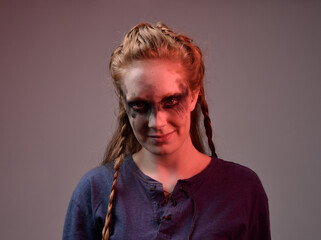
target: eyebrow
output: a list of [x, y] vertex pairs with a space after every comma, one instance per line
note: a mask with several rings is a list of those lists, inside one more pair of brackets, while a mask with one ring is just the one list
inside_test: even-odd
[[[180, 98], [184, 97], [184, 93], [180, 92], [175, 92], [177, 93], [173, 93], [165, 95], [162, 97], [161, 101], [158, 102], [163, 102], [169, 99], [170, 98], [177, 97], [175, 98]], [[132, 103], [141, 101], [146, 102], [152, 102], [150, 101], [145, 98], [141, 97], [132, 97], [134, 98], [127, 99], [125, 100], [129, 103]]]

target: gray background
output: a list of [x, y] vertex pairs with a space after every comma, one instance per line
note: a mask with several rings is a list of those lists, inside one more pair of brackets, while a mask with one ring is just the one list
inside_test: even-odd
[[321, 148], [321, 113], [320, 109], [321, 69], [320, 1], [303, 0], [299, 1], [226, 1], [120, 0], [100, 0], [30, 1], [0, 0], [1, 33], [0, 42], [1, 83], [0, 88], [0, 171], [1, 202], [0, 239], [38, 239], [55, 240], [61, 238], [66, 209], [72, 192], [80, 178], [86, 171], [98, 165], [102, 158], [106, 144], [115, 126], [116, 103], [107, 68], [110, 54], [123, 36], [134, 25], [143, 21], [153, 22], [162, 21], [176, 30], [191, 36], [204, 52], [207, 70], [205, 79], [214, 132], [214, 137], [220, 157], [248, 166], [258, 173], [269, 197], [272, 235], [274, 240], [319, 239], [321, 224], [320, 162]]

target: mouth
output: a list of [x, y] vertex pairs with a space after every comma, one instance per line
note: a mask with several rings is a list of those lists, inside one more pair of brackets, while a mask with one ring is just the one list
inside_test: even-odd
[[175, 131], [165, 134], [149, 135], [147, 136], [152, 139], [158, 143], [163, 143], [167, 142]]

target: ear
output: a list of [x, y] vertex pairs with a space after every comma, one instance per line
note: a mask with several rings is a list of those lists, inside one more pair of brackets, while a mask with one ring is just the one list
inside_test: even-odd
[[199, 95], [200, 90], [198, 89], [192, 92], [191, 93], [191, 101], [190, 110], [191, 112], [195, 109], [196, 105]]

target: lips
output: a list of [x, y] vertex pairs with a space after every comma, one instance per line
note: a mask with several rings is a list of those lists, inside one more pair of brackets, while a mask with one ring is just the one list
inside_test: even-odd
[[152, 139], [158, 143], [164, 143], [168, 141], [174, 132], [174, 131], [166, 134], [156, 135], [149, 135], [148, 137]]

